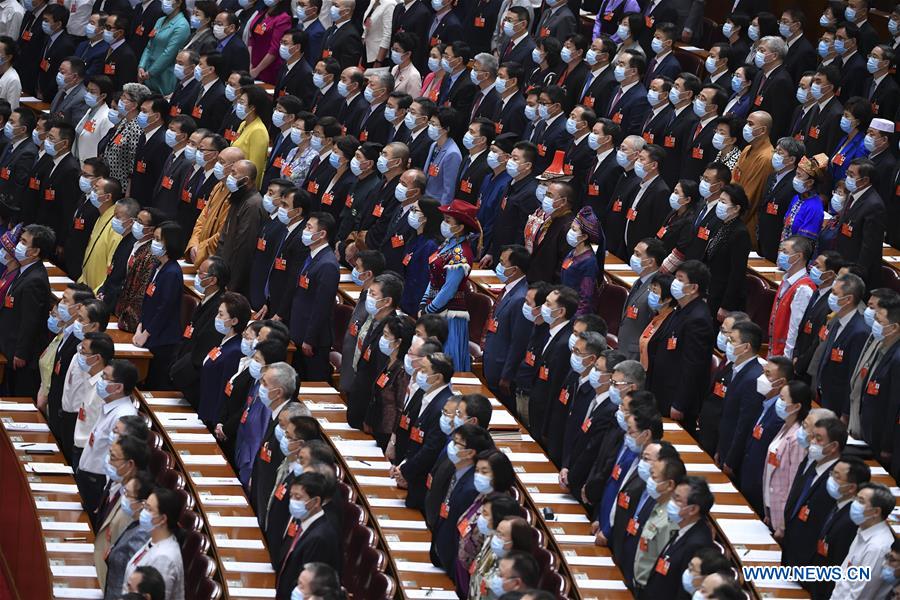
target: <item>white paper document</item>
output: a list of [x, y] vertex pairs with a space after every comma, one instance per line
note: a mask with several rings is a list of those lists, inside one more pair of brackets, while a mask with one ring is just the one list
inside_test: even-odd
[[65, 510], [80, 511], [85, 510], [80, 502], [64, 501], [36, 501], [36, 508], [39, 510]]
[[754, 514], [752, 509], [748, 505], [730, 504], [714, 504], [710, 512], [724, 514]]
[[226, 571], [240, 573], [275, 573], [271, 563], [234, 561], [222, 561], [222, 564]]
[[223, 539], [215, 538], [214, 543], [218, 548], [237, 549], [257, 549], [261, 550], [265, 548], [264, 544], [261, 539], [243, 539], [221, 538]]
[[393, 529], [420, 530], [426, 530], [427, 527], [424, 521], [397, 520], [389, 519], [379, 519], [378, 522], [382, 528]]
[[375, 486], [396, 487], [396, 480], [390, 477], [368, 476], [356, 476], [355, 478], [358, 485], [363, 486]]
[[245, 497], [237, 495], [226, 495], [200, 494], [199, 499], [201, 504], [205, 506], [215, 507], [220, 506], [247, 506], [248, 504]]
[[766, 544], [777, 545], [767, 526], [758, 520], [752, 519], [725, 519], [717, 518], [716, 522], [727, 538], [732, 545], [759, 545]]
[[14, 442], [14, 450], [28, 452], [28, 451], [37, 452], [46, 452], [51, 451], [55, 453], [60, 451], [56, 444], [51, 442], [45, 443], [17, 442]]
[[739, 556], [740, 560], [744, 564], [760, 562], [773, 563], [780, 563], [782, 553], [778, 550], [750, 550], [747, 552]]
[[388, 545], [391, 550], [399, 552], [405, 551], [408, 552], [428, 552], [430, 548], [430, 542], [404, 542], [400, 541], [392, 542], [388, 541]]
[[553, 536], [558, 544], [565, 544], [594, 545], [595, 541], [595, 536], [591, 535], [581, 535], [557, 534]]
[[25, 432], [33, 432], [40, 433], [49, 432], [49, 426], [45, 423], [30, 423], [8, 422], [4, 422], [3, 425], [8, 431]]
[[88, 523], [80, 522], [43, 521], [41, 521], [42, 529], [52, 531], [90, 531], [90, 527]]
[[627, 590], [624, 581], [620, 580], [576, 580], [575, 585], [580, 589], [603, 590]]
[[97, 577], [96, 567], [93, 565], [51, 565], [51, 572], [54, 577]]
[[0, 401], [0, 412], [8, 411], [9, 412], [35, 412], [39, 409], [33, 404], [29, 403], [21, 403]]
[[185, 465], [224, 465], [228, 463], [223, 456], [214, 454], [208, 455], [181, 455], [180, 458]]
[[168, 435], [171, 441], [175, 443], [216, 443], [216, 439], [209, 433], [195, 433], [173, 432], [169, 432]]
[[405, 590], [404, 592], [407, 598], [415, 600], [456, 600], [457, 596], [456, 591], [450, 590], [416, 589], [418, 590]]
[[237, 478], [233, 477], [193, 477], [192, 480], [194, 484], [201, 487], [224, 486], [240, 486], [241, 484]]
[[58, 475], [73, 475], [74, 473], [71, 466], [60, 463], [45, 463], [34, 462], [25, 464], [25, 471], [37, 474]]
[[54, 542], [45, 544], [46, 550], [51, 553], [68, 553], [89, 554], [93, 554], [94, 550], [94, 544], [82, 543], [59, 543]]
[[573, 497], [567, 494], [561, 493], [531, 493], [530, 496], [535, 504], [541, 505], [550, 504], [578, 504], [578, 501]]
[[402, 560], [396, 560], [395, 563], [399, 571], [406, 572], [429, 574], [443, 574], [447, 573], [443, 569], [436, 567], [430, 563], [408, 561]]
[[518, 479], [524, 484], [549, 484], [558, 483], [559, 479], [559, 473], [523, 473], [518, 475]]
[[210, 526], [217, 527], [227, 527], [250, 528], [259, 529], [259, 524], [256, 517], [232, 516], [224, 516], [207, 513], [207, 520]]
[[55, 586], [53, 589], [53, 597], [57, 599], [103, 599], [103, 591], [99, 589], [87, 588], [63, 587], [59, 587]]
[[572, 566], [606, 567], [614, 566], [614, 562], [611, 556], [610, 557], [590, 556], [565, 556], [564, 558], [567, 563]]
[[228, 586], [229, 597], [233, 599], [240, 598], [276, 598], [276, 589], [262, 588], [236, 587]]
[[78, 494], [78, 489], [76, 484], [54, 484], [29, 482], [29, 486], [33, 492], [55, 493], [68, 494]]
[[405, 502], [403, 499], [385, 498], [376, 498], [368, 497], [367, 501], [370, 507], [377, 508], [406, 508]]

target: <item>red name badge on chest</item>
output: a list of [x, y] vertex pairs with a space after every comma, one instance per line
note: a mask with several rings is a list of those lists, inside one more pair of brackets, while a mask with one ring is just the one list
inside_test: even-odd
[[664, 147], [667, 148], [675, 148], [676, 144], [676, 138], [673, 136], [665, 136], [664, 139]]
[[583, 422], [581, 428], [582, 432], [587, 433], [591, 426], [592, 421], [590, 417], [586, 417]]
[[26, 30], [22, 33], [22, 37], [23, 41], [30, 41], [32, 37], [32, 33], [30, 30]]
[[403, 236], [399, 234], [396, 234], [391, 237], [391, 244], [392, 248], [398, 248], [404, 246], [404, 240]]
[[476, 28], [484, 28], [486, 24], [486, 21], [484, 17], [480, 16], [476, 16], [473, 23]]
[[561, 265], [562, 270], [566, 270], [571, 267], [573, 263], [573, 259], [569, 258], [567, 258], [563, 261], [562, 266]]
[[666, 234], [667, 230], [667, 226], [663, 226], [657, 231], [656, 236], [659, 239], [663, 239]]
[[817, 542], [817, 552], [820, 556], [827, 557], [828, 555], [828, 544], [825, 540], [820, 538]]
[[286, 260], [282, 257], [276, 257], [275, 262], [274, 260], [273, 268], [278, 271], [286, 271]]
[[249, 411], [249, 407], [243, 411], [241, 418], [241, 424], [246, 423], [248, 417]]
[[424, 440], [424, 434], [421, 428], [413, 427], [410, 434], [410, 439], [420, 444], [422, 444]]
[[372, 213], [374, 217], [379, 218], [383, 213], [383, 206], [379, 203], [379, 204], [374, 205]]
[[225, 386], [224, 390], [225, 396], [230, 397], [232, 393], [233, 387], [232, 381], [228, 381]]
[[559, 402], [564, 406], [567, 405], [569, 398], [569, 393], [567, 389], [563, 387], [560, 391], [558, 398]]
[[288, 527], [287, 533], [288, 537], [293, 538], [296, 534], [298, 530], [298, 525], [295, 520], [294, 522], [292, 519]]
[[83, 231], [85, 228], [85, 220], [82, 218], [76, 217], [73, 221], [73, 229], [80, 231]]
[[632, 517], [628, 522], [626, 529], [627, 533], [632, 536], [637, 536], [639, 529], [639, 522], [636, 518]]
[[654, 143], [654, 139], [655, 137], [653, 133], [649, 132], [645, 132], [641, 134], [643, 138], [648, 144], [650, 144]]
[[382, 373], [376, 381], [376, 385], [380, 388], [384, 388], [389, 380], [389, 377], [387, 373]]
[[408, 415], [401, 415], [401, 417], [399, 423], [399, 427], [404, 430], [408, 430], [409, 428], [410, 423], [410, 419]]
[[655, 571], [661, 575], [666, 576], [670, 567], [670, 563], [667, 557], [659, 557], [656, 563]]
[[259, 239], [258, 237], [256, 248], [260, 251], [265, 251], [267, 243], [266, 239], [262, 237], [260, 237]]
[[589, 184], [588, 189], [588, 195], [594, 197], [599, 196], [599, 186], [596, 184]]
[[842, 363], [844, 358], [844, 350], [841, 348], [832, 348], [830, 358], [831, 361], [837, 363]]
[[350, 335], [354, 337], [358, 335], [359, 328], [358, 323], [354, 321], [350, 323], [349, 329]]
[[147, 287], [146, 290], [146, 295], [151, 298], [154, 294], [156, 289], [156, 285], [155, 282], [151, 282]]
[[762, 436], [763, 430], [763, 426], [762, 428], [761, 424], [756, 424], [753, 429], [752, 434], [753, 438], [757, 440], [760, 440]]
[[300, 287], [304, 289], [308, 289], [309, 287], [309, 280], [308, 276], [304, 275], [300, 275], [298, 282], [299, 287]]
[[193, 332], [193, 326], [189, 323], [185, 328], [183, 334], [183, 338], [186, 339], [191, 339]]
[[281, 501], [285, 497], [287, 489], [286, 483], [281, 483], [276, 489], [274, 495], [277, 500]]
[[498, 323], [496, 319], [490, 319], [487, 324], [487, 331], [491, 333], [496, 333], [498, 329]]
[[803, 328], [803, 333], [807, 335], [811, 334], [812, 332], [812, 322], [809, 320], [807, 320], [804, 325]]
[[549, 369], [545, 366], [540, 366], [538, 374], [539, 378], [543, 381], [548, 381], [549, 379]]
[[190, 115], [196, 119], [198, 119], [202, 117], [203, 109], [201, 106], [195, 106]]
[[698, 147], [694, 147], [693, 149], [692, 147], [692, 153], [691, 155], [693, 159], [702, 160], [703, 158], [704, 152], [702, 148]]
[[429, 165], [428, 171], [428, 175], [431, 177], [435, 177], [439, 174], [440, 168], [438, 165], [431, 163], [433, 164]]
[[617, 506], [623, 509], [623, 510], [627, 510], [630, 504], [630, 496], [625, 492], [620, 492], [617, 497]]
[[174, 186], [174, 182], [173, 178], [168, 176], [164, 176], [161, 181], [161, 186], [166, 189], [170, 189]]
[[255, 26], [253, 33], [258, 35], [262, 35], [266, 32], [267, 27], [266, 23], [262, 22]]
[[59, 375], [61, 371], [61, 361], [57, 360], [54, 366], [54, 374]]
[[852, 238], [853, 234], [853, 228], [852, 224], [848, 223], [841, 224], [841, 234], [848, 238]]
[[443, 519], [447, 519], [449, 516], [449, 506], [447, 502], [445, 502], [441, 504], [440, 511], [440, 517]]
[[626, 318], [633, 319], [638, 319], [639, 308], [635, 305], [629, 305], [626, 310]]
[[810, 127], [808, 131], [808, 134], [810, 138], [814, 139], [818, 139], [820, 134], [820, 129], [819, 125], [814, 127]]
[[426, 478], [425, 485], [426, 485], [426, 489], [431, 489], [433, 481], [433, 476], [429, 473]]
[[667, 343], [667, 350], [672, 351], [677, 349], [677, 337], [671, 336], [673, 337], [668, 338]]
[[408, 266], [409, 262], [411, 261], [412, 255], [413, 254], [409, 253], [404, 256], [402, 263], [404, 266]]
[[620, 465], [618, 464], [619, 463], [615, 464], [611, 475], [614, 480], [618, 481], [621, 475], [622, 470]]
[[332, 193], [328, 192], [324, 194], [323, 195], [322, 200], [322, 204], [328, 206], [332, 205], [334, 197]]
[[460, 186], [461, 191], [465, 192], [466, 193], [471, 193], [473, 188], [473, 187], [470, 181], [466, 179], [461, 181]]
[[371, 346], [367, 348], [366, 349], [362, 357], [363, 359], [364, 360], [368, 362], [370, 360], [371, 354]]
[[146, 173], [146, 162], [144, 161], [137, 161], [135, 167], [136, 172], [139, 173]]
[[612, 121], [617, 124], [621, 124], [621, 123], [623, 119], [623, 114], [621, 110], [618, 110], [611, 118]]
[[220, 356], [222, 352], [220, 347], [216, 346], [210, 350], [207, 356], [212, 361], [214, 361]]
[[872, 396], [878, 396], [880, 388], [880, 383], [874, 380], [868, 382], [866, 389], [866, 394]]
[[267, 463], [271, 463], [272, 452], [268, 445], [267, 441], [260, 449], [260, 453], [259, 455], [260, 459]]
[[769, 451], [767, 458], [767, 463], [773, 467], [778, 468], [780, 464], [780, 461], [776, 453]]
[[593, 108], [594, 107], [595, 99], [591, 96], [585, 96], [582, 101], [583, 105], [589, 108]]
[[546, 155], [547, 149], [546, 145], [541, 144], [537, 146], [538, 150], [538, 154], [542, 157]]
[[800, 509], [797, 516], [799, 520], [803, 522], [807, 522], [810, 514], [810, 509], [808, 504], [804, 504]]
[[621, 199], [616, 199], [618, 200], [615, 200], [612, 207], [612, 211], [615, 212], [621, 212], [622, 210], [623, 205]]
[[34, 177], [30, 177], [29, 180], [28, 185], [29, 189], [34, 190], [38, 190], [40, 186], [40, 180]]
[[40, 62], [39, 66], [42, 71], [47, 72], [49, 69], [50, 64], [48, 60], [45, 58], [40, 61]]
[[5, 180], [9, 180], [10, 176], [10, 169], [5, 167], [1, 169], [0, 170], [0, 178], [4, 179]]
[[709, 239], [710, 231], [708, 228], [704, 227], [699, 227], [697, 233], [697, 237], [700, 239], [705, 241]]
[[820, 328], [818, 334], [819, 340], [823, 342], [826, 340], [828, 332], [827, 327], [827, 326], [823, 324]]
[[727, 390], [727, 386], [721, 381], [715, 382], [713, 392], [716, 397], [724, 398]]
[[525, 363], [530, 366], [534, 366], [535, 362], [535, 354], [531, 351], [527, 351], [525, 355]]
[[766, 205], [766, 213], [770, 215], [777, 215], [778, 213], [778, 205], [775, 203], [770, 201]]
[[55, 190], [52, 188], [47, 188], [44, 192], [44, 200], [47, 201], [54, 201], [55, 199]]
[[79, 409], [78, 416], [78, 420], [83, 421], [87, 420], [86, 419], [86, 412], [83, 405]]
[[763, 95], [757, 95], [754, 100], [754, 105], [758, 107], [762, 105], [764, 101], [764, 99]]
[[634, 221], [637, 217], [638, 211], [632, 208], [629, 208], [626, 214], [626, 219], [629, 221]]

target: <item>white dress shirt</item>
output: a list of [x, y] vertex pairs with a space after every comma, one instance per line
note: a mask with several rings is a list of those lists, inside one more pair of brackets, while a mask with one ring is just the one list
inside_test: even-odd
[[[813, 288], [806, 286], [802, 286], [796, 290], [790, 306], [791, 313], [789, 323], [789, 327], [783, 355], [788, 358], [792, 358], [797, 337], [803, 316], [805, 311], [808, 306], [814, 292]], [[784, 279], [782, 284], [783, 290], [779, 289], [779, 294], [786, 293], [788, 289], [808, 273], [805, 268]]]
[[101, 414], [89, 435], [88, 441], [80, 458], [79, 469], [97, 475], [104, 475], [106, 458], [110, 445], [109, 434], [113, 429], [117, 420], [123, 416], [138, 414], [129, 395], [102, 405]]
[[137, 567], [144, 566], [151, 566], [157, 569], [165, 582], [165, 600], [184, 600], [184, 570], [180, 547], [174, 535], [155, 544], [150, 540], [136, 552], [127, 565], [123, 582], [123, 593], [127, 592], [127, 584], [129, 577], [133, 574]]
[[0, 98], [7, 100], [10, 104], [12, 110], [19, 108], [19, 101], [22, 94], [22, 88], [20, 78], [14, 67], [10, 66], [0, 77]]
[[880, 576], [885, 554], [890, 550], [895, 537], [890, 527], [884, 520], [866, 529], [859, 529], [841, 566], [845, 570], [850, 566], [858, 567], [862, 566], [871, 567], [871, 579], [867, 581], [858, 581], [842, 580], [837, 582], [831, 598], [846, 600], [874, 600], [885, 597], [891, 586], [883, 581]]

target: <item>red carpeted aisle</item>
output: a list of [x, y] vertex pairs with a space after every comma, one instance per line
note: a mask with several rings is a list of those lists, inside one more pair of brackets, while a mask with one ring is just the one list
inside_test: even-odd
[[16, 596], [13, 594], [9, 580], [5, 560], [1, 551], [0, 553], [0, 600], [16, 600]]

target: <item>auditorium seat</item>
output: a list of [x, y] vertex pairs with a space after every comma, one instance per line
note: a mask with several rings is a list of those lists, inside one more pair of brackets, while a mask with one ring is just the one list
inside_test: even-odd
[[881, 265], [880, 268], [881, 275], [879, 284], [879, 287], [886, 287], [900, 293], [900, 271], [888, 265]]
[[481, 343], [484, 337], [486, 324], [492, 310], [493, 305], [493, 301], [488, 295], [477, 292], [469, 292], [466, 296], [466, 305], [469, 312], [469, 339], [477, 344], [480, 350]]
[[210, 544], [209, 540], [205, 534], [199, 531], [188, 531], [185, 535], [181, 547], [182, 557], [186, 570], [190, 562], [197, 554], [207, 554]]
[[211, 579], [207, 578], [201, 581], [197, 589], [196, 600], [219, 600], [222, 595], [220, 585]]
[[559, 600], [565, 600], [568, 596], [568, 586], [566, 580], [556, 571], [546, 571], [541, 577], [538, 584], [539, 588], [552, 594]]
[[347, 547], [351, 541], [355, 526], [364, 526], [366, 522], [366, 514], [360, 506], [351, 502], [345, 502], [344, 506], [342, 524], [343, 522], [343, 530], [341, 534], [342, 538], [342, 547]]
[[152, 430], [148, 430], [148, 438], [147, 440], [148, 446], [151, 450], [156, 449], [162, 449], [163, 445], [163, 439], [156, 432]]
[[618, 334], [619, 325], [622, 311], [628, 294], [628, 290], [621, 286], [610, 282], [605, 286], [600, 294], [599, 301], [598, 313], [606, 322], [608, 326], [608, 331], [614, 334]]
[[606, 338], [607, 343], [609, 348], [614, 349], [618, 349], [618, 340], [617, 336], [611, 333], [607, 333]]
[[383, 553], [375, 548], [366, 546], [361, 549], [360, 553], [349, 562], [345, 562], [342, 567], [342, 583], [352, 597], [356, 597], [366, 589], [376, 573], [384, 570], [385, 559]]
[[353, 600], [392, 600], [395, 595], [395, 590], [396, 586], [393, 579], [384, 573], [376, 573], [373, 577], [371, 583]]
[[678, 48], [673, 48], [673, 54], [681, 66], [683, 72], [689, 72], [702, 78], [705, 73], [704, 67], [704, 63], [697, 54]]
[[184, 477], [181, 473], [170, 468], [165, 468], [157, 478], [157, 483], [161, 486], [171, 490], [183, 489], [185, 486], [185, 481]]
[[771, 288], [765, 280], [754, 274], [748, 273], [745, 276], [746, 280], [747, 294], [746, 310], [752, 321], [758, 325], [762, 330], [764, 343], [768, 343], [768, 324], [776, 292], [775, 290]]
[[180, 312], [180, 331], [184, 330], [190, 322], [194, 312], [200, 301], [195, 295], [187, 292], [182, 293]]
[[189, 565], [185, 564], [185, 600], [197, 600], [199, 594], [201, 583], [206, 579], [212, 579], [216, 572], [216, 564], [208, 555], [198, 553], [189, 559]]
[[342, 348], [342, 344], [354, 309], [354, 307], [348, 304], [336, 303], [333, 309], [333, 339], [332, 350], [336, 352], [340, 352]]
[[352, 570], [352, 565], [357, 562], [364, 548], [370, 547], [374, 547], [376, 543], [376, 537], [374, 531], [363, 525], [353, 525], [349, 541], [343, 548], [344, 554], [343, 561], [345, 573]]
[[151, 475], [161, 484], [160, 478], [163, 472], [171, 468], [172, 463], [171, 456], [164, 450], [157, 448], [151, 448], [148, 468]]
[[179, 526], [186, 531], [202, 531], [204, 524], [203, 518], [196, 512], [188, 509], [183, 511], [179, 520]]

